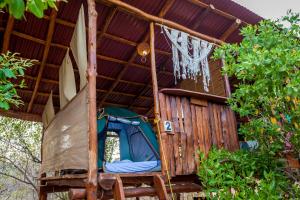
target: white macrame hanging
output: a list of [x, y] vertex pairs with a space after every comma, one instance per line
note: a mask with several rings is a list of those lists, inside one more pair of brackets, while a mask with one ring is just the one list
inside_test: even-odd
[[172, 44], [172, 55], [173, 65], [174, 71], [175, 83], [177, 83], [177, 79], [184, 79], [188, 78], [197, 81], [197, 77], [202, 74], [203, 80], [204, 90], [208, 92], [209, 91], [208, 86], [209, 88], [210, 77], [209, 66], [207, 58], [213, 46], [214, 45], [210, 43], [201, 39], [189, 36], [187, 33], [176, 30], [162, 25], [162, 29], [170, 40]]

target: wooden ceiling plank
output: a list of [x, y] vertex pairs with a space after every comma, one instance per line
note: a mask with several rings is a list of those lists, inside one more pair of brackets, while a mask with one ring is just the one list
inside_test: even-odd
[[[109, 95], [114, 89], [118, 84], [122, 77], [125, 73], [128, 68], [133, 62], [135, 59], [137, 55], [137, 51], [134, 51], [134, 52], [130, 58], [128, 62], [121, 71], [118, 75], [116, 79], [112, 85], [109, 89], [108, 91], [101, 100], [99, 104], [99, 107], [103, 107], [102, 106], [106, 99]], [[171, 7], [174, 2], [174, 0], [168, 0], [165, 4], [163, 8], [161, 10], [159, 14], [159, 17], [163, 17], [168, 11]], [[149, 39], [149, 32], [145, 35], [142, 41], [145, 42]]]
[[240, 19], [236, 19], [231, 25], [222, 35], [220, 38], [221, 40], [226, 41], [226, 40], [233, 32], [239, 28], [241, 24], [241, 20]]
[[7, 50], [8, 52], [9, 47], [10, 39], [13, 29], [14, 23], [14, 17], [10, 15], [9, 16], [8, 21], [6, 27], [3, 40], [2, 52], [5, 53]]
[[57, 11], [56, 9], [52, 9], [50, 16], [50, 20], [48, 30], [47, 38], [45, 44], [43, 56], [39, 70], [35, 85], [31, 99], [27, 108], [27, 112], [31, 112], [35, 98], [37, 94], [40, 82], [42, 78], [43, 71], [45, 67], [48, 56], [54, 31], [55, 25], [55, 20], [57, 16]]

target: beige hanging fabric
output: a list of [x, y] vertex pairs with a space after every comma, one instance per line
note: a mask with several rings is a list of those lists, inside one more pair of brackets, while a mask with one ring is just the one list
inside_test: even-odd
[[71, 60], [69, 54], [69, 48], [66, 53], [65, 57], [59, 70], [59, 82], [60, 102], [60, 108], [62, 109], [76, 94], [76, 88], [74, 72]]
[[42, 116], [42, 120], [44, 127], [47, 127], [53, 119], [55, 117], [55, 113], [53, 104], [52, 91], [51, 92], [49, 96], [48, 100], [45, 106]]
[[79, 14], [70, 45], [70, 47], [74, 56], [74, 58], [78, 67], [80, 76], [80, 89], [81, 89], [86, 85], [87, 81], [86, 75], [87, 65], [87, 56], [86, 37], [85, 20], [84, 9], [83, 4], [80, 9]]
[[58, 112], [53, 120], [48, 127], [44, 129], [44, 134], [42, 142], [42, 156], [41, 173], [45, 173], [59, 171], [65, 169], [81, 169], [88, 170], [88, 109], [87, 96], [88, 94], [87, 87], [85, 87], [72, 99], [66, 107]]

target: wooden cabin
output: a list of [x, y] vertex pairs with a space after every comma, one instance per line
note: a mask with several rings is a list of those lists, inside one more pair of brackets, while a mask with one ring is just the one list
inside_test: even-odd
[[[262, 18], [230, 0], [153, 0], [149, 1], [133, 0], [129, 1], [109, 0], [68, 0], [68, 3], [62, 2], [58, 3], [58, 11], [49, 9], [41, 20], [26, 12], [26, 20], [15, 20], [6, 13], [0, 13], [0, 35], [4, 53], [8, 50], [20, 53], [21, 57], [37, 60], [34, 66], [26, 71], [25, 77], [27, 88], [17, 90], [25, 105], [6, 112], [1, 111], [1, 115], [28, 120], [45, 122], [42, 145], [42, 162], [40, 178], [40, 200], [46, 200], [48, 193], [65, 191], [69, 191], [70, 199], [126, 199], [124, 197], [157, 196], [161, 199], [178, 198], [180, 193], [201, 191], [201, 184], [196, 177], [198, 150], [207, 153], [212, 146], [234, 150], [239, 148], [235, 115], [226, 104], [226, 100], [231, 94], [230, 80], [221, 74], [222, 61], [209, 60], [212, 50], [224, 42], [235, 43], [242, 40], [238, 30], [245, 25], [257, 23]], [[150, 123], [158, 146], [159, 170], [124, 173], [108, 173], [97, 164], [101, 151], [97, 121], [100, 109], [108, 107], [126, 108], [137, 114], [138, 118]], [[172, 50], [171, 43], [163, 32], [162, 25], [188, 34], [188, 36], [206, 41], [213, 45], [209, 55], [207, 54], [210, 77], [208, 89], [204, 90], [204, 83], [187, 78], [178, 80], [174, 76]], [[86, 56], [81, 53], [85, 45], [79, 46], [75, 53], [70, 45], [80, 17], [86, 29]], [[67, 79], [60, 78], [62, 66], [65, 61], [72, 67], [65, 70], [74, 71], [74, 77]], [[66, 90], [64, 106], [61, 98], [64, 84], [69, 84], [74, 79], [75, 87]], [[78, 55], [88, 61], [83, 72], [78, 63]], [[145, 54], [138, 53], [137, 46], [147, 43], [142, 50]], [[52, 111], [45, 115], [46, 109], [50, 105], [54, 105]], [[85, 14], [80, 15], [81, 5]], [[203, 74], [196, 79], [202, 80]], [[65, 60], [67, 54], [70, 60]]]

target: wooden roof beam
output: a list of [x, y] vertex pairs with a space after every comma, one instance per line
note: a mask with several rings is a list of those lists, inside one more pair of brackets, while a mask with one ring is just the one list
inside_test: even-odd
[[147, 13], [133, 6], [122, 1], [116, 0], [104, 0], [102, 1], [110, 3], [116, 6], [121, 10], [123, 10], [128, 13], [144, 20], [149, 21], [160, 24], [163, 24], [171, 28], [173, 28], [187, 33], [195, 37], [205, 40], [209, 42], [214, 43], [217, 45], [224, 43], [224, 42], [218, 39], [196, 31], [190, 29], [173, 21], [172, 21], [165, 19], [164, 20], [162, 16], [155, 16]]
[[118, 7], [115, 7], [111, 8], [111, 9], [105, 21], [105, 23], [102, 30], [101, 31], [97, 33], [97, 43], [96, 43], [98, 46], [103, 36], [106, 32], [110, 24], [118, 9], [116, 8]]
[[27, 108], [27, 112], [31, 112], [34, 101], [37, 94], [40, 82], [42, 78], [43, 71], [45, 67], [48, 56], [54, 31], [55, 25], [55, 20], [57, 16], [57, 11], [54, 9], [52, 9], [50, 17], [50, 20], [48, 30], [47, 38], [45, 44], [43, 56], [39, 70], [37, 78], [33, 92], [31, 99]]
[[[46, 43], [46, 41], [34, 37], [26, 34], [15, 31], [14, 31], [11, 33], [17, 36], [43, 45], [47, 44]], [[98, 59], [102, 59], [104, 60], [113, 62], [125, 65], [129, 63], [126, 61], [111, 57], [98, 54], [97, 57]], [[150, 67], [148, 66], [132, 62], [131, 63], [130, 65], [139, 68], [141, 68], [146, 70], [150, 70]], [[60, 48], [67, 49], [68, 47], [64, 45], [55, 43], [51, 43], [50, 46], [52, 46]], [[157, 53], [161, 53], [167, 55], [169, 55], [169, 53], [164, 52], [160, 50], [156, 50]], [[170, 75], [171, 75], [171, 72], [165, 72], [165, 74]], [[41, 62], [36, 62], [39, 63]]]
[[[99, 107], [102, 107], [106, 99], [109, 95], [114, 89], [118, 84], [122, 77], [125, 73], [128, 68], [133, 62], [135, 59], [137, 55], [137, 51], [134, 51], [134, 52], [130, 58], [128, 62], [121, 71], [116, 78], [115, 82], [112, 85], [108, 91], [104, 96], [100, 102], [99, 105]], [[160, 10], [159, 16], [162, 17], [164, 16], [171, 7], [174, 2], [174, 0], [168, 0], [165, 4], [161, 11]], [[149, 39], [149, 32], [145, 35], [142, 41], [145, 42]], [[116, 5], [118, 6], [117, 3]], [[128, 5], [127, 3], [126, 5]]]
[[231, 25], [222, 35], [220, 38], [221, 40], [226, 41], [226, 40], [234, 31], [238, 29], [241, 24], [241, 20], [240, 19], [236, 19]]
[[[231, 20], [235, 20], [238, 19], [238, 18], [228, 13], [223, 11], [216, 8], [212, 10], [211, 11], [215, 13], [216, 13], [216, 14]], [[189, 2], [197, 6], [204, 8], [209, 8], [207, 7], [211, 6], [199, 0], [186, 0]], [[242, 25], [243, 24], [248, 25], [248, 23], [244, 21], [241, 20]]]
[[10, 41], [11, 34], [13, 30], [14, 22], [14, 17], [10, 15], [9, 16], [8, 21], [6, 27], [3, 40], [2, 52], [4, 53], [8, 50]]
[[[122, 38], [122, 37], [111, 34], [110, 33], [102, 32], [103, 30], [101, 31], [97, 31], [97, 33], [100, 37], [101, 34], [103, 38], [104, 37], [121, 43], [124, 44], [132, 46], [137, 46], [137, 43], [133, 41], [127, 40], [129, 39]], [[67, 26], [73, 28], [75, 27], [75, 24], [71, 22], [60, 19], [56, 19], [56, 23], [62, 25]], [[156, 49], [156, 52], [163, 55], [167, 55], [167, 56], [171, 55], [171, 53], [163, 50]], [[60, 48], [65, 48], [65, 46], [60, 44], [53, 44], [51, 45], [56, 46]], [[49, 16], [46, 15], [44, 18], [47, 19], [49, 19]]]
[[196, 17], [193, 23], [192, 29], [194, 29], [195, 30], [199, 28], [202, 22], [211, 11], [215, 9], [215, 7], [211, 4], [209, 4], [209, 6], [205, 8], [205, 10], [204, 11], [200, 13], [200, 15]]

